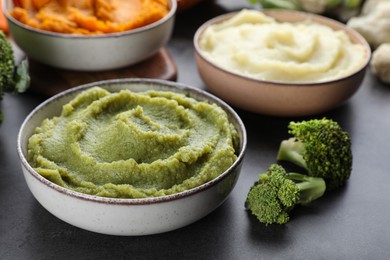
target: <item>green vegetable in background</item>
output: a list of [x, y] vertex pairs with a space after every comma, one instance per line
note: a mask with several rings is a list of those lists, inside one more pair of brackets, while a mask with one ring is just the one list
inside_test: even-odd
[[[30, 82], [30, 78], [28, 72], [28, 65], [27, 60], [23, 60], [17, 67], [14, 60], [14, 55], [13, 50], [11, 45], [1, 30], [0, 32], [0, 100], [3, 96], [4, 92], [16, 92], [20, 93], [25, 91], [28, 87]], [[0, 124], [2, 121], [3, 115], [0, 109]]]
[[259, 179], [250, 189], [245, 204], [245, 208], [255, 215], [261, 223], [270, 224], [286, 224], [290, 219], [289, 213], [297, 204], [306, 205], [319, 198], [325, 193], [326, 185], [322, 178], [312, 177], [297, 173], [287, 173], [285, 169], [281, 166], [274, 163], [265, 173], [259, 175]]
[[249, 2], [253, 4], [260, 3], [263, 8], [269, 8], [284, 9], [297, 10], [299, 7], [297, 1], [291, 0], [249, 0]]
[[362, 0], [343, 0], [343, 5], [348, 8], [350, 9], [354, 9], [359, 7], [361, 4]]
[[314, 177], [322, 177], [326, 182], [328, 190], [332, 190], [341, 186], [349, 179], [352, 169], [352, 157], [351, 142], [349, 134], [343, 130], [337, 122], [324, 118], [322, 119], [315, 119], [307, 121], [293, 122], [289, 122], [289, 133], [294, 136], [286, 140], [282, 141], [278, 152], [277, 159], [281, 161], [288, 161], [305, 169], [308, 175]]
[[339, 8], [358, 9], [363, 1], [361, 0], [247, 0], [252, 4], [260, 4], [263, 9], [272, 8], [294, 10], [299, 10], [321, 14], [331, 9]]
[[333, 7], [337, 6], [341, 4], [343, 0], [328, 0], [327, 3], [328, 1], [328, 6], [332, 8]]
[[258, 3], [264, 8], [270, 8], [283, 9], [298, 10], [299, 8], [299, 6], [297, 2], [299, 0], [250, 0], [248, 1], [252, 4], [256, 4]]

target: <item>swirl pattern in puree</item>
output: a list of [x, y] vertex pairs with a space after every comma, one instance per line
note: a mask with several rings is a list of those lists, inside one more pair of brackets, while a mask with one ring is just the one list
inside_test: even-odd
[[289, 83], [306, 83], [330, 81], [348, 76], [359, 70], [365, 63], [367, 56], [367, 52], [362, 44], [352, 42], [349, 36], [345, 31], [337, 30], [309, 19], [293, 23], [281, 22], [261, 11], [244, 9], [229, 18], [219, 23], [214, 23], [206, 28], [199, 39], [199, 44], [202, 55], [220, 67], [236, 74], [259, 80]]
[[238, 142], [238, 133], [228, 119], [226, 112], [217, 105], [199, 101], [181, 94], [161, 91], [133, 92], [127, 90], [111, 93], [99, 87], [95, 87], [84, 91], [64, 106], [60, 116], [44, 120], [29, 140], [28, 161], [39, 174], [59, 185], [83, 193], [106, 197], [134, 198], [153, 197], [173, 194], [199, 186], [217, 177], [231, 166], [237, 158], [234, 148]]

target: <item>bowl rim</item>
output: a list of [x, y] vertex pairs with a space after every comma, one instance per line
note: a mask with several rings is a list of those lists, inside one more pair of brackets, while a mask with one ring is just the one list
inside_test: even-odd
[[204, 31], [211, 25], [216, 24], [228, 19], [241, 11], [235, 11], [219, 15], [207, 21], [200, 26], [194, 34], [193, 43], [196, 55], [198, 55], [201, 59], [214, 68], [232, 76], [236, 77], [256, 83], [264, 83], [272, 85], [276, 87], [294, 86], [295, 87], [320, 87], [323, 85], [327, 85], [330, 83], [336, 83], [352, 77], [359, 73], [367, 67], [370, 61], [372, 55], [370, 46], [363, 36], [355, 30], [336, 20], [320, 15], [301, 11], [291, 10], [269, 9], [265, 10], [255, 10], [264, 14], [281, 13], [290, 13], [308, 17], [309, 19], [312, 17], [319, 20], [323, 20], [333, 24], [354, 35], [366, 50], [366, 60], [352, 73], [343, 77], [317, 82], [290, 82], [258, 79], [240, 74], [226, 69], [216, 64], [210, 60], [203, 54], [199, 45], [199, 41]]
[[128, 36], [133, 34], [137, 34], [152, 29], [173, 19], [177, 11], [177, 1], [173, 0], [167, 0], [170, 4], [170, 9], [168, 13], [162, 18], [150, 24], [144, 26], [129, 30], [121, 32], [82, 35], [80, 34], [70, 34], [48, 31], [32, 27], [20, 22], [11, 16], [8, 11], [9, 10], [8, 5], [13, 4], [11, 0], [3, 0], [1, 8], [9, 23], [12, 23], [26, 30], [42, 35], [50, 37], [62, 38], [67, 39], [74, 39], [91, 40], [103, 38], [116, 38], [124, 36]]
[[[245, 126], [242, 120], [239, 116], [227, 103], [215, 96], [203, 90], [180, 83], [164, 80], [152, 79], [128, 78], [126, 79], [118, 79], [104, 80], [81, 85], [61, 92], [47, 99], [32, 110], [25, 118], [20, 127], [17, 137], [17, 152], [22, 165], [29, 174], [42, 184], [55, 191], [76, 199], [97, 203], [128, 206], [129, 205], [146, 205], [173, 201], [181, 199], [203, 191], [209, 189], [217, 184], [227, 176], [234, 168], [239, 167], [243, 160], [246, 151], [247, 141], [247, 135]], [[22, 149], [22, 145], [27, 145], [22, 143], [22, 134], [26, 126], [32, 117], [39, 111], [49, 104], [54, 103], [58, 99], [69, 95], [73, 95], [89, 88], [97, 86], [114, 85], [131, 84], [152, 84], [169, 88], [171, 91], [180, 90], [176, 93], [186, 93], [188, 92], [195, 93], [205, 98], [206, 102], [212, 102], [217, 104], [228, 113], [229, 117], [233, 118], [240, 129], [236, 129], [241, 133], [240, 144], [240, 149], [236, 152], [237, 158], [235, 162], [225, 171], [215, 178], [197, 187], [177, 193], [158, 197], [136, 198], [112, 198], [86, 194], [71, 190], [58, 185], [48, 180], [36, 172], [30, 165], [24, 155]]]

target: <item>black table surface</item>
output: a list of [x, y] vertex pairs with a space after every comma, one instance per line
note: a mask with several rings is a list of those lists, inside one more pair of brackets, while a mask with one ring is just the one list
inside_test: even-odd
[[[33, 197], [25, 183], [16, 150], [16, 141], [18, 130], [23, 120], [30, 111], [47, 97], [28, 92], [20, 95], [6, 94], [1, 104], [6, 119], [0, 128], [0, 259], [117, 259], [138, 258], [243, 259], [268, 259], [272, 258], [293, 259], [390, 259], [390, 122], [390, 87], [378, 82], [368, 69], [363, 85], [354, 96], [342, 106], [324, 114], [301, 118], [284, 118], [265, 116], [236, 109], [246, 125], [248, 137], [248, 146], [240, 178], [232, 193], [222, 205], [209, 215], [190, 225], [167, 233], [145, 236], [121, 237], [98, 234], [74, 227], [56, 218], [43, 208]], [[295, 208], [289, 224], [264, 226], [244, 210], [244, 203], [248, 190], [260, 172], [264, 172], [275, 159], [280, 140], [288, 137], [287, 124], [292, 120], [324, 117], [335, 119], [352, 137], [354, 158], [352, 175], [346, 186], [321, 198], [310, 206]], [[196, 29], [205, 21], [220, 14], [249, 7], [246, 0], [215, 0], [202, 3], [188, 11], [177, 16], [174, 34], [167, 47], [178, 65], [178, 82], [206, 89], [198, 74], [194, 60], [192, 40]]]

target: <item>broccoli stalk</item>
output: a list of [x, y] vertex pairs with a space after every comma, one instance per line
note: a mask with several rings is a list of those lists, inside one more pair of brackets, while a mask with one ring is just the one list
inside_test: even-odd
[[[0, 33], [0, 100], [5, 92], [24, 92], [28, 87], [30, 82], [30, 78], [28, 72], [28, 65], [27, 60], [23, 60], [17, 67], [14, 60], [14, 55], [13, 50], [11, 45], [1, 30]], [[0, 124], [2, 121], [2, 114], [0, 110]]]
[[324, 118], [322, 119], [314, 119], [309, 121], [293, 122], [289, 122], [289, 133], [294, 136], [281, 142], [277, 157], [278, 161], [287, 161], [301, 167], [306, 170], [308, 175], [314, 177], [320, 177], [324, 179], [327, 185], [327, 190], [332, 190], [341, 186], [349, 179], [352, 169], [352, 160], [351, 141], [347, 132], [343, 131], [339, 124], [329, 119]]
[[249, 1], [253, 4], [257, 2], [260, 2], [261, 6], [264, 8], [286, 9], [293, 10], [298, 10], [299, 7], [296, 0], [255, 0], [251, 0]]
[[300, 192], [300, 198], [298, 202], [298, 204], [304, 205], [308, 205], [309, 204], [313, 201], [323, 196], [324, 193], [326, 189], [326, 185], [325, 181], [321, 178], [317, 177], [311, 177], [303, 174], [297, 173], [288, 173], [287, 178], [295, 182], [295, 183], [298, 187]]
[[297, 140], [297, 139], [293, 137], [288, 139], [281, 142], [277, 157], [278, 160], [285, 160], [293, 163], [305, 169], [307, 168], [307, 166], [306, 162], [303, 157], [303, 155], [306, 151], [305, 147], [303, 143], [298, 141]]
[[362, 0], [248, 0], [250, 4], [260, 4], [262, 8], [266, 9], [271, 8], [277, 9], [298, 10], [320, 14], [325, 13], [329, 11], [336, 10], [340, 10], [341, 12], [346, 9], [350, 10], [358, 11], [362, 3]]
[[277, 164], [272, 164], [266, 172], [259, 175], [259, 179], [250, 189], [245, 204], [245, 208], [258, 218], [259, 221], [266, 224], [286, 224], [290, 219], [289, 213], [297, 205], [306, 205], [319, 198], [325, 193], [326, 185], [322, 178], [312, 177], [297, 173], [287, 173], [283, 167]]
[[261, 4], [262, 8], [272, 8], [279, 9], [298, 10], [299, 8], [299, 4], [298, 6], [297, 0], [250, 0], [248, 1], [252, 4], [257, 4], [257, 3]]

